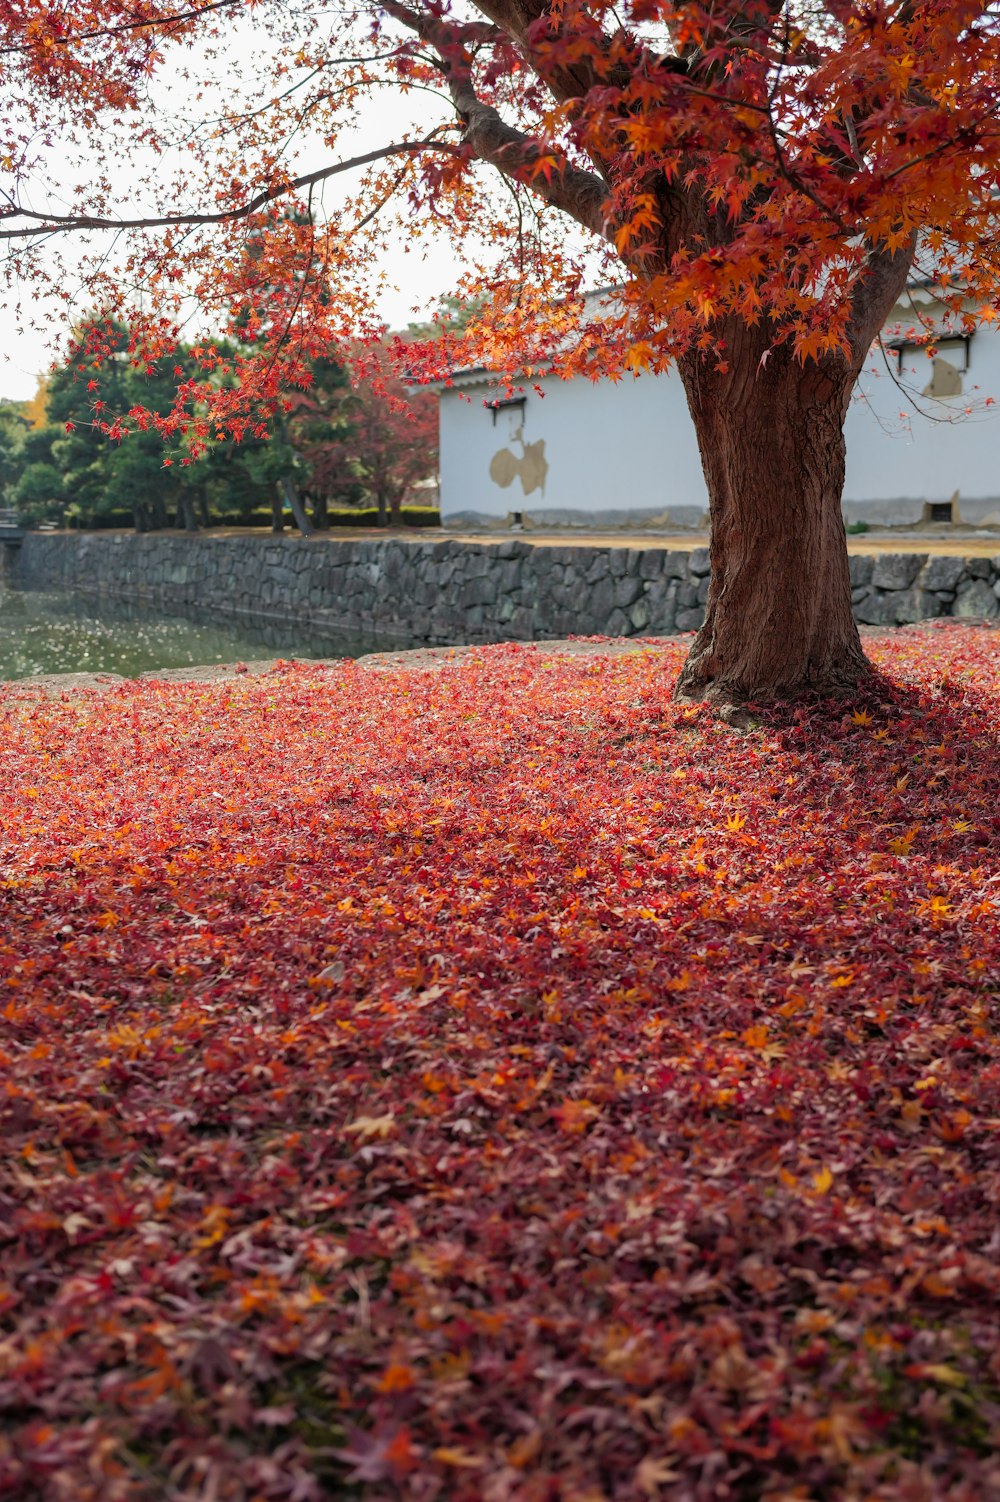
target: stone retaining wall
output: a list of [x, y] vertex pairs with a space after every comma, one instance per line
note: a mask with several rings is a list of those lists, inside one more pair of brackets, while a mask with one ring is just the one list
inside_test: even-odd
[[871, 556], [854, 555], [850, 558], [853, 610], [858, 622], [876, 625], [908, 624], [940, 616], [975, 617], [993, 617], [1000, 613], [1000, 554], [991, 558], [900, 553]]
[[[28, 588], [62, 587], [117, 600], [144, 602], [169, 612], [251, 622], [308, 625], [314, 630], [431, 644], [556, 638], [571, 635], [661, 635], [695, 629], [702, 623], [710, 565], [706, 548], [682, 552], [652, 547], [532, 546], [517, 538], [491, 542], [391, 538], [372, 540], [109, 534], [28, 534], [12, 565], [12, 580]], [[990, 559], [904, 554], [850, 557], [854, 612], [860, 622], [878, 625], [906, 624], [938, 616], [990, 617], [1000, 615], [1000, 555]]]

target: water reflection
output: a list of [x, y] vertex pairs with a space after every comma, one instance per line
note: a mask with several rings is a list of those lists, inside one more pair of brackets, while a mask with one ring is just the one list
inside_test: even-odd
[[277, 656], [302, 658], [357, 657], [373, 651], [403, 648], [421, 643], [349, 635], [308, 625], [300, 629], [271, 623], [228, 625], [209, 619], [207, 612], [187, 618], [159, 614], [146, 605], [91, 599], [68, 592], [11, 590], [0, 585], [0, 681], [42, 674], [70, 672], [112, 672], [128, 676], [156, 670]]

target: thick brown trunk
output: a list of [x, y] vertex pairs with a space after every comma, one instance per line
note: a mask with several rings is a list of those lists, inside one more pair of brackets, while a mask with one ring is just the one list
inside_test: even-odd
[[727, 351], [731, 368], [720, 374], [709, 361], [687, 359], [680, 368], [696, 429], [710, 497], [712, 567], [705, 618], [677, 684], [677, 697], [730, 704], [791, 699], [807, 693], [838, 694], [851, 691], [869, 671], [852, 614], [850, 578], [841, 504], [845, 468], [844, 417], [856, 373], [840, 362], [800, 365], [785, 347], [768, 350], [765, 334], [744, 328]]

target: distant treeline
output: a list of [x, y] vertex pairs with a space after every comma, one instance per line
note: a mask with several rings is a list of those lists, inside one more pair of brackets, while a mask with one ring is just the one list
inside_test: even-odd
[[[295, 511], [315, 528], [403, 521], [419, 525], [437, 520], [425, 499], [437, 473], [437, 398], [427, 393], [408, 391], [390, 375], [381, 393], [368, 384], [352, 387], [345, 365], [332, 361], [316, 361], [309, 391], [293, 393], [290, 410], [268, 421], [268, 437], [218, 443], [189, 465], [184, 450], [167, 448], [157, 432], [132, 429], [120, 443], [109, 439], [95, 424], [94, 398], [87, 373], [71, 363], [46, 377], [32, 402], [0, 402], [0, 504], [15, 508], [25, 522], [88, 527], [135, 526], [140, 532], [176, 526], [190, 530], [219, 525], [271, 526], [279, 531]], [[127, 413], [135, 407], [168, 412], [182, 371], [196, 373], [192, 350], [182, 345], [163, 370], [131, 361], [123, 329], [119, 348], [101, 364], [99, 386], [102, 413]], [[409, 411], [395, 411], [389, 396], [405, 396]]]

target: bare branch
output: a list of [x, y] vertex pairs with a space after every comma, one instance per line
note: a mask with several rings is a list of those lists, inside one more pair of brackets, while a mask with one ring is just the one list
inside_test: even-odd
[[242, 205], [213, 213], [197, 213], [142, 217], [131, 219], [81, 215], [63, 215], [44, 214], [20, 208], [0, 212], [0, 223], [13, 218], [28, 218], [39, 222], [28, 226], [0, 230], [0, 240], [23, 239], [70, 231], [168, 228], [181, 225], [196, 226], [235, 222], [247, 218], [268, 204], [303, 189], [311, 188], [332, 177], [392, 156], [416, 153], [426, 149], [461, 155], [460, 147], [430, 137], [419, 141], [395, 143], [292, 179], [262, 191]]

